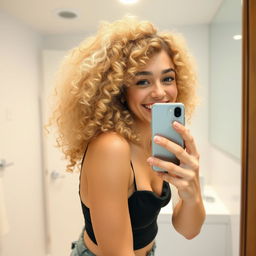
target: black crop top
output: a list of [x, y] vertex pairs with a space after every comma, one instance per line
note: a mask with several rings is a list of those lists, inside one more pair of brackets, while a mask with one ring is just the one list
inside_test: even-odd
[[[135, 250], [140, 249], [144, 247], [154, 240], [158, 232], [157, 219], [161, 208], [167, 205], [171, 198], [171, 191], [168, 182], [164, 181], [163, 184], [161, 196], [159, 196], [155, 193], [151, 191], [143, 190], [137, 190], [136, 182], [134, 173], [134, 179], [135, 191], [128, 199], [128, 203], [133, 235], [133, 249]], [[81, 201], [82, 209], [84, 217], [85, 223], [85, 229], [88, 235], [93, 242], [97, 244], [93, 229], [93, 225], [91, 219], [90, 213], [90, 209]], [[133, 167], [131, 162], [132, 170], [134, 171]], [[79, 195], [80, 193], [80, 187], [79, 189]]]

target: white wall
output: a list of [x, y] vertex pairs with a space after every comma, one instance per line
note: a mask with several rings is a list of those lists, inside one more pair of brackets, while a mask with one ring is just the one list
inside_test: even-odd
[[1, 150], [2, 154], [0, 158], [4, 158], [10, 162], [14, 162], [13, 166], [6, 169], [3, 177], [7, 210], [10, 228], [9, 233], [1, 239], [1, 246], [0, 255], [9, 256], [17, 255], [22, 256], [35, 255], [39, 256], [44, 255], [44, 237], [42, 179], [40, 148], [39, 114], [38, 109], [39, 62], [41, 39], [39, 35], [7, 14], [0, 10], [0, 25], [1, 37], [0, 58], [1, 86], [0, 91], [1, 121], [1, 131], [0, 136]]

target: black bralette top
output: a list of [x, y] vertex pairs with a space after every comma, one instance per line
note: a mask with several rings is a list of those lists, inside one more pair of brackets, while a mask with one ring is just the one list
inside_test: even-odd
[[[136, 182], [134, 173], [134, 179], [135, 191], [128, 199], [128, 203], [131, 222], [133, 237], [133, 246], [135, 251], [144, 247], [154, 240], [157, 234], [158, 229], [157, 222], [157, 218], [162, 207], [166, 206], [169, 202], [171, 198], [171, 191], [168, 182], [163, 181], [162, 192], [160, 197], [155, 192], [144, 190], [137, 190]], [[85, 229], [88, 235], [93, 242], [97, 244], [93, 229], [93, 225], [90, 214], [90, 210], [81, 200], [81, 204], [85, 222]], [[131, 162], [132, 170], [134, 171], [133, 167]], [[79, 195], [80, 193], [80, 185], [79, 187]]]

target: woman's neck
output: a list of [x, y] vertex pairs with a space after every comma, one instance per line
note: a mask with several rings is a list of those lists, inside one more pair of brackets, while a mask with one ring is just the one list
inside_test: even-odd
[[143, 124], [137, 123], [135, 124], [134, 125], [134, 130], [138, 135], [140, 140], [139, 143], [139, 147], [144, 151], [150, 154], [151, 154], [151, 147], [152, 141], [151, 134], [152, 136], [151, 127], [149, 123], [148, 125], [144, 123]]

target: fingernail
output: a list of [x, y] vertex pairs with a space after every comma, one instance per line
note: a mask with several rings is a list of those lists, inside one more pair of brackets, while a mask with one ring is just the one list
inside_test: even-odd
[[151, 157], [150, 156], [147, 160], [147, 161], [151, 166], [153, 162], [153, 158]]
[[154, 135], [154, 141], [156, 142], [160, 142], [161, 138], [160, 137], [156, 135], [155, 137]]
[[174, 120], [173, 125], [175, 128], [179, 128], [180, 126], [180, 125], [176, 120], [175, 122]]

